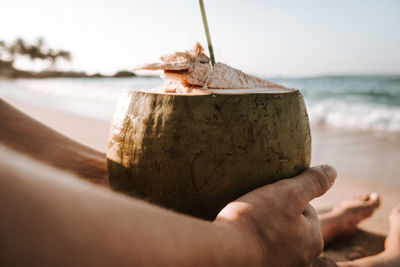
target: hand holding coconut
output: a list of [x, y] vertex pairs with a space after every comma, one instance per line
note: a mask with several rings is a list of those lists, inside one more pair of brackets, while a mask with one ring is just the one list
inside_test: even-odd
[[[257, 189], [230, 203], [219, 213], [214, 223], [220, 223], [241, 233], [242, 237], [239, 241], [241, 250], [246, 250], [253, 261], [242, 264], [244, 266], [308, 266], [322, 252], [323, 242], [316, 213], [312, 206], [308, 204], [311, 200], [324, 194], [333, 184], [337, 175], [335, 169], [326, 165], [308, 169], [296, 177], [289, 179], [285, 179]], [[232, 233], [232, 240], [234, 244], [236, 236]]]

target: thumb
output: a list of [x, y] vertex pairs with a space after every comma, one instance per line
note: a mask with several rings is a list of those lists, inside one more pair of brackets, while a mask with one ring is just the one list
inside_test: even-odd
[[329, 190], [334, 183], [337, 175], [336, 170], [332, 167], [328, 165], [321, 165], [306, 170], [299, 175], [293, 178], [286, 180], [286, 185], [289, 192], [295, 196], [297, 201], [298, 206], [304, 209], [309, 202], [313, 199], [322, 195]]

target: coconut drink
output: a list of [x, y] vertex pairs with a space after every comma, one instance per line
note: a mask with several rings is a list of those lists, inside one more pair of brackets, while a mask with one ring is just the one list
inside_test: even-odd
[[297, 175], [310, 166], [311, 141], [308, 117], [303, 98], [298, 90], [287, 88], [244, 73], [220, 62], [212, 66], [209, 58], [203, 53], [203, 49], [198, 43], [193, 49], [185, 52], [178, 52], [161, 58], [161, 63], [143, 65], [138, 69], [155, 70], [163, 70], [165, 83], [159, 88], [148, 90], [127, 91], [123, 94], [116, 112], [110, 134], [107, 155], [107, 160], [110, 185], [113, 189], [189, 215], [212, 220], [227, 203], [256, 188], [279, 180]]

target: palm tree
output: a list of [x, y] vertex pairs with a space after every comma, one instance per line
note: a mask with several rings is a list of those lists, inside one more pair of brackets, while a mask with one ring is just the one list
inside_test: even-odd
[[46, 60], [50, 62], [49, 68], [55, 68], [56, 62], [59, 58], [69, 61], [71, 60], [71, 56], [70, 52], [63, 50], [55, 50], [50, 48], [46, 48], [44, 38], [38, 38], [34, 44], [30, 44], [26, 42], [21, 38], [17, 38], [13, 43], [11, 43], [8, 47], [4, 41], [1, 41], [0, 46], [0, 51], [4, 53], [6, 52], [13, 63], [16, 55], [26, 56], [33, 60], [38, 59], [42, 60]]
[[43, 55], [50, 61], [50, 68], [54, 68], [56, 64], [56, 61], [60, 58], [69, 61], [71, 60], [71, 56], [70, 52], [62, 50], [55, 51], [51, 49], [49, 49], [47, 53], [47, 54]]
[[0, 40], [0, 60], [2, 60], [2, 56], [6, 51], [5, 42], [2, 40]]

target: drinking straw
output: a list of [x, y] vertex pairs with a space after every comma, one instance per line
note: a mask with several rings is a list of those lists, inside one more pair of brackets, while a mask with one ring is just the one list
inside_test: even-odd
[[203, 0], [199, 0], [199, 3], [202, 16], [203, 23], [205, 30], [208, 46], [210, 56], [212, 65], [215, 65], [215, 61], [213, 49], [211, 39], [207, 21], [205, 9], [204, 5]]

